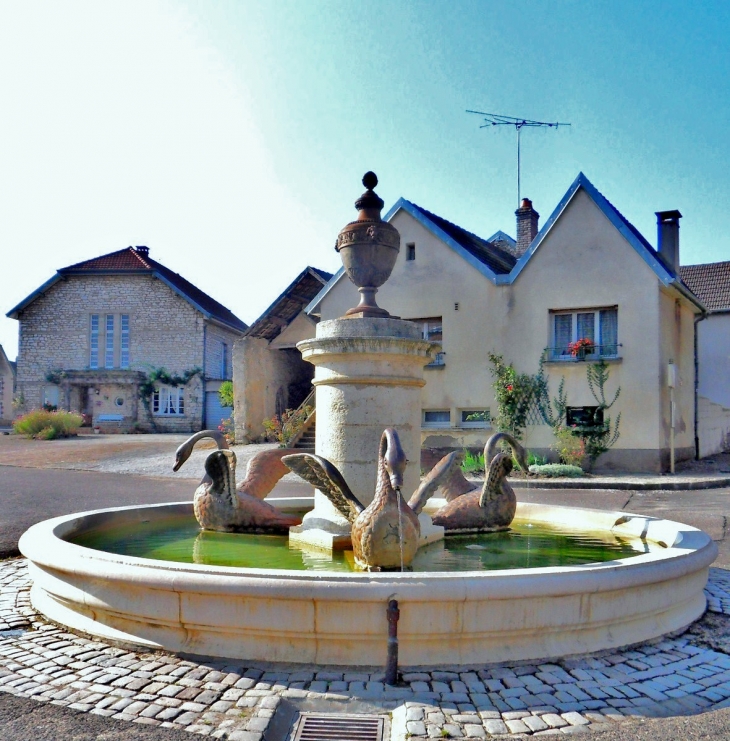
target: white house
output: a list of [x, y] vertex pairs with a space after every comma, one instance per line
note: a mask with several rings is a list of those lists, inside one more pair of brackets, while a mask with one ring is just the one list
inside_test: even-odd
[[[527, 198], [517, 211], [517, 241], [500, 232], [485, 240], [403, 198], [384, 217], [401, 232], [401, 250], [391, 277], [378, 293], [378, 304], [393, 314], [422, 324], [424, 336], [441, 343], [443, 351], [425, 371], [427, 382], [422, 393], [422, 445], [436, 454], [454, 447], [481, 447], [490, 432], [490, 420], [496, 412], [488, 352], [500, 354], [520, 372], [536, 373], [543, 350], [548, 349], [546, 367], [553, 395], [564, 376], [570, 416], [597, 406], [586, 381], [586, 364], [603, 357], [611, 366], [607, 392], [622, 391], [610, 415], [621, 413], [621, 434], [614, 448], [599, 459], [598, 468], [639, 471], [660, 471], [668, 469], [671, 419], [667, 368], [671, 361], [677, 373], [675, 429], [676, 460], [695, 456], [695, 404], [694, 323], [705, 307], [680, 279], [678, 251], [679, 211], [659, 212], [659, 243], [656, 250], [581, 172], [538, 232], [539, 215]], [[340, 269], [306, 309], [323, 320], [338, 317], [357, 302], [357, 290]], [[547, 453], [553, 440], [551, 428], [534, 415], [524, 437], [529, 448]], [[569, 344], [587, 338], [594, 347], [583, 359], [571, 356]]]

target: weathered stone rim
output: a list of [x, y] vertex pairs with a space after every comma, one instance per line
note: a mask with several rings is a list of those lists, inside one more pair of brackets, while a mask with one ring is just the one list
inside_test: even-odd
[[437, 573], [354, 573], [273, 571], [174, 563], [116, 555], [77, 546], [61, 539], [72, 532], [108, 518], [162, 517], [190, 512], [191, 503], [101, 510], [58, 518], [33, 526], [21, 539], [20, 549], [31, 561], [33, 605], [54, 620], [93, 635], [171, 650], [248, 659], [322, 664], [367, 665], [384, 661], [387, 631], [384, 606], [390, 598], [398, 599], [401, 607], [399, 634], [403, 664], [422, 666], [544, 658], [628, 645], [686, 627], [703, 613], [707, 603], [703, 591], [717, 548], [706, 533], [679, 523], [623, 513], [526, 504], [518, 508], [538, 522], [562, 517], [586, 530], [602, 527], [624, 535], [640, 535], [668, 545], [619, 561], [579, 566], [485, 572]]

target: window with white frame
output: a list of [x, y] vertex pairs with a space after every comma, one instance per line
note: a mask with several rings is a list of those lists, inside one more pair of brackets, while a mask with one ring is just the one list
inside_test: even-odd
[[101, 367], [109, 369], [114, 368], [130, 368], [130, 314], [106, 314], [91, 314], [89, 328], [89, 368], [95, 369]]
[[161, 385], [153, 391], [152, 404], [152, 410], [154, 415], [173, 416], [185, 415], [184, 396], [184, 387], [177, 387]]
[[43, 408], [54, 410], [59, 407], [60, 393], [59, 386], [55, 385], [43, 387]]
[[465, 409], [460, 411], [460, 426], [464, 428], [487, 428], [491, 427], [491, 414], [489, 409]]
[[[420, 326], [423, 339], [436, 343], [442, 343], [443, 339], [443, 326], [442, 317], [431, 317], [427, 318], [417, 318], [409, 320]], [[434, 358], [430, 364], [425, 367], [441, 366], [445, 364], [445, 354], [442, 350], [434, 354]]]
[[95, 369], [99, 367], [99, 314], [90, 314], [90, 341], [89, 366], [91, 369]]
[[551, 329], [552, 333], [551, 354], [553, 358], [617, 357], [618, 353], [618, 316], [617, 307], [609, 307], [551, 312]]
[[120, 359], [119, 368], [129, 368], [130, 362], [130, 333], [129, 314], [122, 314], [120, 317], [120, 326], [121, 330], [120, 335]]
[[450, 410], [423, 410], [423, 416], [422, 423], [423, 427], [440, 428], [448, 428], [451, 424], [451, 417]]
[[106, 317], [105, 342], [105, 357], [104, 368], [114, 368], [114, 336], [115, 318], [114, 314], [107, 314]]

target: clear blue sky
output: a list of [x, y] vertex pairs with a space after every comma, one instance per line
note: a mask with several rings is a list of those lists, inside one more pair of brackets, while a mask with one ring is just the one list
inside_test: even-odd
[[517, 154], [513, 129], [479, 128], [480, 119], [464, 112], [472, 109], [542, 120], [572, 122], [570, 129], [526, 130], [522, 138], [522, 195], [531, 197], [544, 222], [580, 170], [654, 243], [655, 211], [677, 208], [683, 213], [681, 255], [684, 264], [730, 259], [727, 210], [730, 204], [730, 98], [728, 94], [730, 5], [720, 2], [555, 1], [551, 2], [288, 0], [211, 2], [43, 2], [0, 0], [0, 305], [0, 342], [12, 360], [17, 351], [17, 323], [3, 315], [61, 267], [131, 245], [147, 245], [156, 259], [195, 283], [251, 323], [307, 263], [333, 272], [340, 264], [333, 247], [338, 230], [355, 215], [352, 203], [362, 190], [360, 176], [370, 168], [377, 172], [386, 209], [401, 195], [486, 238], [499, 229], [514, 234]]

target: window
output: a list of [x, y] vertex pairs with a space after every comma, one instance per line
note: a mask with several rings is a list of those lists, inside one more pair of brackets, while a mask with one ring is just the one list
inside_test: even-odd
[[487, 428], [491, 426], [491, 412], [486, 408], [485, 410], [460, 410], [460, 426], [464, 428]]
[[[617, 319], [617, 307], [584, 310], [569, 312], [553, 312], [552, 321], [552, 330], [551, 355], [553, 359], [583, 357], [614, 357], [618, 355]], [[586, 340], [579, 349], [572, 345], [580, 340]]]
[[90, 317], [90, 346], [89, 367], [93, 369], [98, 368], [99, 358], [99, 314], [92, 314]]
[[603, 409], [600, 409], [596, 406], [584, 406], [582, 407], [566, 407], [566, 422], [568, 426], [600, 426], [604, 425]]
[[450, 410], [423, 410], [423, 427], [442, 428], [450, 428], [451, 420]]
[[228, 352], [227, 343], [221, 342], [220, 360], [219, 377], [223, 379], [227, 379], [227, 368]]
[[207, 356], [206, 365], [208, 369], [208, 377], [212, 379], [220, 379], [225, 380], [229, 378], [229, 355], [227, 343], [219, 339], [209, 335], [206, 345]]
[[152, 406], [153, 414], [160, 415], [185, 415], [184, 400], [184, 387], [162, 386], [156, 389], [153, 394], [153, 404]]
[[60, 391], [59, 386], [55, 385], [50, 386], [45, 386], [43, 390], [43, 408], [52, 410], [56, 410], [59, 405]]
[[406, 243], [406, 261], [414, 261], [416, 257], [416, 248], [415, 243]]
[[130, 357], [129, 353], [130, 349], [130, 337], [129, 314], [122, 314], [120, 317], [121, 335], [120, 342], [120, 368], [129, 368], [130, 362]]
[[130, 368], [130, 314], [90, 314], [89, 350], [89, 368], [95, 369], [100, 367], [101, 359], [100, 355], [103, 347], [103, 367], [109, 369], [117, 367]]
[[106, 317], [105, 352], [105, 368], [114, 368], [114, 334], [115, 318], [113, 314], [107, 314]]

